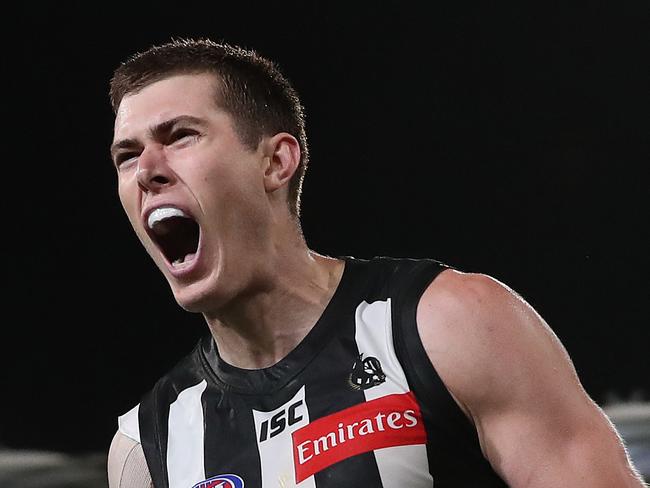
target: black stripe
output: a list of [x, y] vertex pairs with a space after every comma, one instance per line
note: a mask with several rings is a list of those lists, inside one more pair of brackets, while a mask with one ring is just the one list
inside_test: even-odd
[[169, 488], [169, 482], [167, 466], [168, 433], [170, 405], [177, 400], [179, 394], [188, 388], [194, 386], [205, 379], [202, 367], [197, 352], [199, 346], [198, 343], [192, 354], [181, 360], [173, 370], [158, 381], [150, 393], [144, 396], [140, 404], [139, 417], [141, 441], [147, 462], [155, 488]]
[[168, 433], [167, 422], [161, 422], [160, 419], [168, 419], [171, 401], [161, 401], [161, 390], [164, 390], [164, 380], [160, 380], [154, 387], [141, 401], [138, 416], [141, 442], [151, 477], [155, 488], [168, 488], [168, 481], [166, 459]]
[[[349, 309], [338, 315], [346, 321], [336, 325], [341, 331], [336, 340], [331, 341], [321, 353], [310, 369], [310, 376], [305, 379], [306, 385], [305, 396], [311, 421], [359, 404], [365, 402], [364, 393], [349, 386], [348, 379], [355, 359], [360, 353], [356, 344], [354, 313], [358, 300], [346, 303]], [[382, 486], [374, 452], [367, 452], [345, 459], [314, 475], [316, 488], [359, 488], [359, 480], [364, 480], [364, 486], [378, 488]], [[309, 381], [312, 377], [318, 380]]]
[[205, 418], [210, 420], [205, 422], [205, 443], [204, 447], [206, 478], [224, 474], [235, 474], [241, 477], [247, 487], [260, 487], [262, 483], [261, 476], [261, 466], [257, 446], [252, 406], [240, 395], [234, 395], [223, 392], [220, 388], [210, 385], [204, 394], [202, 399]]

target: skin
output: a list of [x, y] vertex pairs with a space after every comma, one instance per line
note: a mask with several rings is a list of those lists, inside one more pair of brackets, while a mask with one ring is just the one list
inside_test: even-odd
[[[155, 83], [123, 99], [117, 111], [112, 154], [117, 167], [119, 198], [139, 239], [167, 280], [178, 303], [187, 310], [203, 314], [225, 360], [244, 368], [262, 368], [276, 363], [303, 339], [331, 297], [342, 274], [343, 262], [317, 255], [308, 249], [287, 204], [287, 185], [297, 166], [300, 156], [299, 144], [293, 136], [283, 132], [263, 139], [254, 151], [244, 146], [236, 133], [230, 115], [217, 106], [214, 95], [216, 80], [211, 74], [175, 76]], [[171, 203], [189, 211], [201, 226], [199, 265], [189, 274], [180, 278], [173, 275], [163, 255], [145, 229], [143, 209]], [[163, 132], [152, 129], [169, 121], [190, 116], [192, 121], [182, 120]]]
[[[176, 299], [183, 308], [203, 314], [225, 360], [241, 368], [264, 368], [281, 360], [304, 338], [325, 308], [341, 278], [344, 263], [310, 251], [287, 204], [287, 185], [297, 166], [301, 154], [297, 140], [286, 132], [263, 138], [254, 150], [244, 146], [235, 132], [231, 117], [214, 102], [214, 77], [209, 74], [172, 76], [123, 98], [115, 122], [113, 158], [117, 163], [119, 198], [138, 237], [167, 280]], [[565, 350], [538, 314], [510, 289], [490, 277], [447, 270], [431, 283], [421, 298], [417, 314], [418, 329], [429, 357], [457, 403], [476, 427], [484, 455], [510, 487], [643, 487], [631, 466], [613, 426], [583, 390]], [[201, 247], [196, 267], [180, 277], [175, 275], [144, 227], [143, 210], [162, 204], [174, 204], [190, 211], [201, 227]], [[133, 443], [117, 432], [109, 455], [110, 487], [150, 486], [120, 484], [125, 446], [134, 453]], [[178, 121], [163, 130], [153, 129], [173, 120]]]

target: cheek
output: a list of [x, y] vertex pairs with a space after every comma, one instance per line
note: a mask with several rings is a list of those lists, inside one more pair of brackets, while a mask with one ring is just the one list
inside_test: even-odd
[[255, 205], [264, 194], [263, 179], [254, 162], [246, 159], [241, 159], [227, 162], [218, 166], [212, 167], [210, 171], [202, 172], [200, 176], [202, 191], [207, 198], [227, 210], [235, 212], [243, 206]]
[[119, 198], [121, 203], [122, 207], [130, 221], [133, 223], [133, 219], [135, 215], [136, 211], [136, 202], [131, 192], [127, 191], [124, 186], [119, 186], [118, 191]]
[[137, 192], [131, 191], [128, 184], [118, 184], [118, 195], [123, 209], [130, 223], [140, 238], [142, 239], [140, 225], [140, 209], [137, 198]]

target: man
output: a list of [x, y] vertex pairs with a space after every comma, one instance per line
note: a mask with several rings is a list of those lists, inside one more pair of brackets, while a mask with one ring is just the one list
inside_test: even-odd
[[642, 487], [612, 424], [583, 390], [564, 348], [538, 314], [511, 289], [488, 276], [458, 272], [431, 260], [329, 258], [307, 248], [299, 223], [301, 185], [308, 159], [303, 111], [295, 91], [272, 63], [249, 51], [208, 41], [180, 40], [137, 54], [117, 69], [111, 83], [111, 97], [116, 116], [112, 156], [117, 171], [120, 200], [137, 235], [166, 278], [180, 307], [203, 315], [211, 332], [130, 411], [121, 417], [109, 454], [110, 487], [361, 487]]

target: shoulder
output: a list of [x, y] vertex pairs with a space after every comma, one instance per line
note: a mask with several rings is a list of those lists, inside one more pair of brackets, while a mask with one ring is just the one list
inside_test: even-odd
[[493, 312], [501, 310], [505, 303], [524, 305], [524, 301], [520, 296], [504, 283], [486, 274], [461, 272], [454, 269], [446, 269], [427, 287], [421, 298], [421, 306], [425, 308], [438, 307], [452, 318], [457, 315]]
[[471, 342], [473, 338], [480, 338], [482, 343], [485, 339], [492, 338], [486, 346], [495, 346], [492, 341], [498, 341], [501, 335], [518, 331], [528, 323], [541, 320], [539, 316], [525, 300], [505, 284], [486, 274], [467, 273], [449, 269], [442, 272], [424, 291], [418, 304], [417, 316], [419, 329], [424, 339], [432, 333], [441, 333], [450, 339], [457, 335], [461, 341]]
[[139, 418], [139, 404], [118, 418], [118, 429], [111, 442], [108, 455], [108, 479], [110, 488], [149, 488], [153, 486], [140, 439]]
[[110, 488], [153, 488], [153, 483], [147, 465], [144, 453], [140, 443], [118, 430], [113, 438], [109, 451], [107, 468], [109, 485]]
[[536, 311], [519, 295], [507, 285], [486, 274], [465, 273], [449, 269], [443, 272], [426, 288], [420, 299], [417, 310], [417, 324], [422, 342], [431, 361], [452, 394], [471, 418], [485, 405], [510, 399], [515, 392], [513, 385], [525, 395], [531, 394], [525, 389], [548, 383], [556, 365], [564, 364], [563, 373], [567, 382], [577, 381], [567, 355], [556, 335]]

